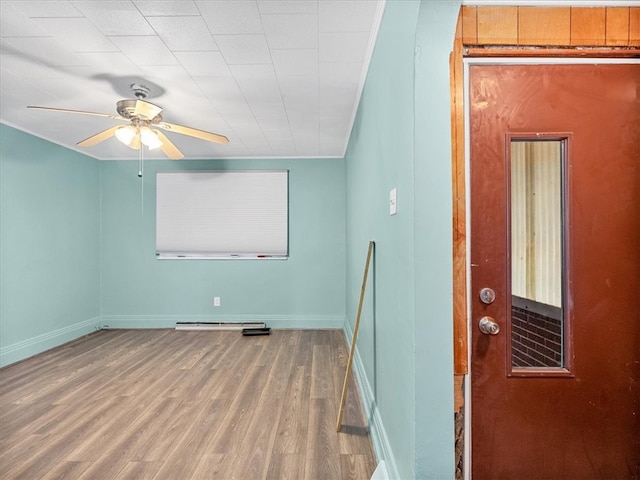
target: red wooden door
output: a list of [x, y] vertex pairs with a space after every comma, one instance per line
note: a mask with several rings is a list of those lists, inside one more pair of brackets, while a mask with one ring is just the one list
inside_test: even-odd
[[[588, 65], [470, 65], [471, 207], [471, 440], [472, 479], [476, 480], [523, 479], [640, 479], [640, 63]], [[536, 156], [524, 156], [541, 148], [551, 152], [545, 161], [555, 173], [547, 174]], [[478, 325], [482, 317], [489, 321], [483, 334]]]

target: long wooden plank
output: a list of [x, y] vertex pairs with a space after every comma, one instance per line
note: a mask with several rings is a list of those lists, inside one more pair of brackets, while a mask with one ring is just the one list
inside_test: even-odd
[[606, 22], [606, 7], [571, 7], [571, 37], [570, 42], [572, 46], [605, 46]]
[[630, 7], [606, 7], [606, 46], [627, 46], [629, 43], [629, 33]]
[[357, 337], [360, 321], [365, 293], [370, 263], [374, 247], [374, 242], [370, 241], [369, 243], [363, 278], [357, 312], [350, 352], [345, 375], [340, 403], [338, 412], [338, 416], [336, 429], [340, 433], [344, 412], [344, 407], [346, 402], [347, 392], [356, 345]]
[[461, 9], [459, 15], [459, 21], [456, 33], [456, 39], [461, 38], [463, 44], [478, 44], [477, 6], [466, 6]]
[[541, 7], [518, 7], [518, 45], [549, 45], [560, 46], [569, 45], [571, 36], [571, 12], [570, 7]]
[[[466, 247], [466, 200], [465, 181], [466, 169], [465, 165], [464, 134], [464, 89], [463, 66], [463, 39], [461, 34], [457, 33], [454, 42], [454, 48], [450, 58], [451, 129], [452, 133], [452, 167], [453, 199], [453, 323], [454, 375], [463, 375], [468, 373], [467, 309], [467, 270]], [[464, 16], [459, 14], [457, 32], [464, 28]], [[460, 406], [456, 404], [454, 409], [458, 410]]]
[[630, 7], [629, 28], [629, 46], [636, 47], [640, 47], [640, 7]]
[[479, 6], [477, 9], [477, 28], [478, 44], [487, 45], [503, 45], [513, 43], [513, 39], [518, 39], [518, 7], [512, 6], [507, 7], [501, 6]]

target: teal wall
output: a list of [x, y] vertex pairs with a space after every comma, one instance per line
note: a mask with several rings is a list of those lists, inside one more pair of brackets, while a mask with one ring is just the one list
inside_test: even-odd
[[[394, 459], [401, 479], [414, 478], [415, 426], [414, 420], [415, 400], [414, 266], [413, 203], [413, 50], [419, 2], [396, 1], [387, 3], [346, 157], [347, 173], [347, 317], [352, 323], [356, 314], [368, 242], [375, 240], [375, 260], [359, 329], [358, 348], [366, 376], [364, 391], [370, 390], [375, 402], [372, 421], [384, 427], [382, 444], [391, 450], [383, 454], [392, 472]], [[394, 186], [397, 190], [398, 214], [389, 216], [389, 192]], [[376, 412], [382, 421], [376, 422]]]
[[94, 330], [100, 321], [99, 290], [99, 164], [93, 159], [34, 137], [4, 125], [0, 125], [0, 365], [8, 364], [68, 341]]
[[[358, 352], [356, 369], [368, 409], [376, 450], [386, 464], [392, 478], [449, 479], [455, 477], [452, 348], [452, 228], [449, 81], [448, 59], [452, 46], [460, 2], [404, 0], [387, 3], [346, 157], [347, 181], [347, 331], [353, 328], [360, 291], [368, 241], [375, 240], [375, 259], [366, 294], [357, 342]], [[397, 215], [389, 216], [389, 192], [394, 186], [397, 190]]]
[[415, 90], [415, 220], [415, 261], [416, 355], [416, 400], [415, 411], [416, 433], [416, 478], [438, 480], [455, 477], [453, 377], [453, 303], [452, 186], [450, 84], [449, 56], [452, 49], [461, 0], [432, 0], [422, 2], [416, 35]]
[[[115, 161], [101, 162], [102, 180], [102, 273], [101, 278], [103, 323], [112, 327], [173, 327], [177, 321], [266, 321], [270, 327], [343, 328], [345, 312], [345, 176], [343, 159], [296, 160], [164, 161], [145, 162], [144, 186], [137, 175], [137, 162]], [[289, 260], [157, 260], [155, 256], [155, 170], [175, 170], [181, 169], [289, 169]], [[213, 296], [221, 297], [221, 307], [213, 307]]]

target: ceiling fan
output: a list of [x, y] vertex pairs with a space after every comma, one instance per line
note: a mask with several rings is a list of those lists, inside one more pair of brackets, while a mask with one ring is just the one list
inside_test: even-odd
[[89, 137], [76, 144], [81, 147], [90, 147], [102, 142], [114, 136], [120, 141], [132, 149], [139, 150], [143, 145], [150, 149], [159, 148], [169, 159], [183, 159], [184, 155], [162, 132], [154, 127], [216, 143], [227, 144], [229, 140], [225, 136], [193, 128], [162, 121], [162, 108], [145, 100], [150, 92], [149, 88], [141, 84], [131, 84], [131, 90], [136, 99], [126, 99], [118, 101], [116, 105], [118, 115], [40, 106], [28, 106], [28, 108], [105, 117], [120, 121], [129, 122], [129, 124], [114, 126]]

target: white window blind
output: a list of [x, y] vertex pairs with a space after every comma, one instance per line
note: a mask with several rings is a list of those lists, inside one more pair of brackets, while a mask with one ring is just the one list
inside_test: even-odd
[[286, 258], [288, 254], [288, 171], [276, 170], [236, 170], [232, 171], [158, 171], [156, 177], [156, 253], [158, 258]]

